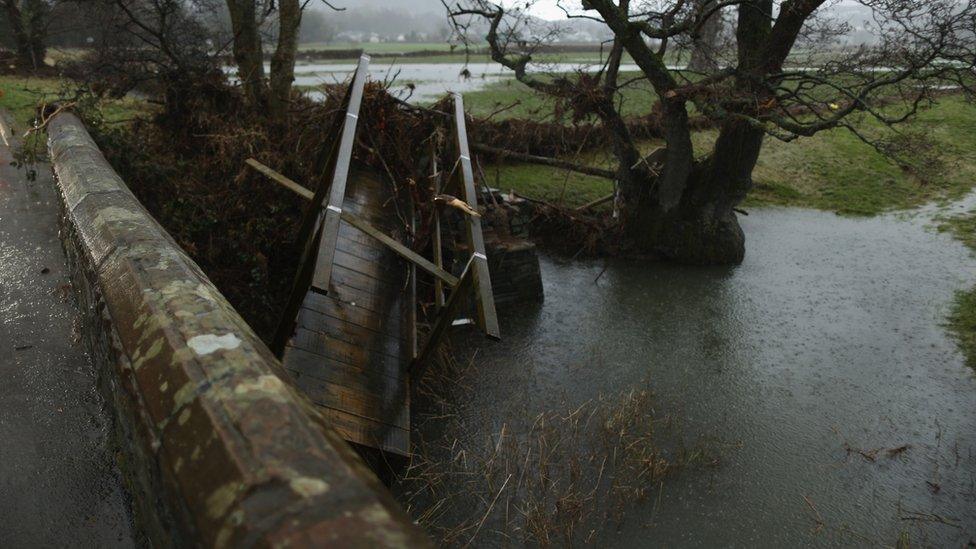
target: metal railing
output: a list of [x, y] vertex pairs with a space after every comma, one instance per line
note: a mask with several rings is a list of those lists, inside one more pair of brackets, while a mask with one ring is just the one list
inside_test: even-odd
[[[413, 333], [410, 343], [411, 372], [423, 367], [460, 310], [466, 294], [473, 293], [477, 311], [476, 322], [487, 336], [498, 340], [500, 336], [480, 218], [474, 215], [464, 215], [465, 239], [470, 255], [462, 275], [458, 277], [443, 269], [441, 214], [434, 208], [433, 233], [433, 261], [429, 260], [358, 216], [342, 210], [369, 58], [363, 55], [342, 103], [344, 113], [332, 126], [340, 136], [333, 143], [324, 162], [326, 176], [315, 193], [254, 159], [247, 159], [246, 164], [308, 201], [298, 237], [303, 249], [293, 288], [280, 318], [272, 349], [278, 356], [282, 355], [287, 342], [294, 332], [298, 313], [309, 290], [328, 295], [340, 224], [344, 222], [376, 240], [410, 263], [410, 288], [415, 293], [416, 268], [434, 277], [437, 313], [431, 330], [423, 345], [418, 348], [415, 318], [411, 322]], [[458, 188], [463, 200], [473, 209], [477, 207], [477, 195], [470, 157], [462, 97], [455, 94], [451, 151], [457, 160], [451, 178], [444, 190]], [[436, 151], [432, 149], [432, 168], [435, 175], [435, 193], [441, 192], [437, 168]], [[450, 288], [450, 294], [445, 302], [444, 287]], [[411, 225], [415, 222], [411, 208]]]

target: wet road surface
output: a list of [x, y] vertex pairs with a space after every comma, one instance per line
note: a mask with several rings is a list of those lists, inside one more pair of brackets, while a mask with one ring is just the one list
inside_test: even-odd
[[38, 180], [28, 183], [22, 169], [11, 167], [11, 150], [0, 137], [0, 547], [131, 547], [135, 545], [128, 499], [108, 440], [112, 422], [107, 407], [97, 390], [95, 370], [79, 338], [80, 316], [70, 287], [64, 257], [58, 236], [58, 203], [48, 165], [38, 166]]

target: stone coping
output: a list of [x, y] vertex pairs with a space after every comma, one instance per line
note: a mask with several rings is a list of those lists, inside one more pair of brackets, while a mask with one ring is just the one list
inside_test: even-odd
[[291, 386], [284, 368], [203, 273], [142, 206], [105, 159], [78, 118], [64, 111], [48, 122], [49, 151], [62, 202], [62, 240], [72, 268], [75, 289], [86, 318], [82, 331], [100, 369], [101, 385], [116, 408], [116, 422], [136, 514], [151, 544], [163, 546], [428, 546], [428, 539], [406, 516], [355, 452], [329, 428], [314, 406]]

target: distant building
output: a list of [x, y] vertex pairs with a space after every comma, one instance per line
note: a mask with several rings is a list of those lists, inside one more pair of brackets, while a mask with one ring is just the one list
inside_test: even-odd
[[336, 40], [340, 42], [345, 42], [356, 43], [364, 41], [366, 37], [365, 33], [361, 31], [341, 31], [336, 36]]

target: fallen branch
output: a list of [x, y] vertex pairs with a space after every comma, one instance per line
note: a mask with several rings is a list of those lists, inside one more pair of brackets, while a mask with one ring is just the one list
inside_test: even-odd
[[565, 169], [576, 172], [612, 180], [616, 179], [614, 171], [578, 164], [563, 160], [517, 152], [476, 143], [472, 143], [471, 147], [476, 151], [504, 158], [511, 158], [527, 162], [559, 168]]
[[615, 193], [611, 193], [607, 195], [580, 206], [575, 209], [578, 212], [582, 212], [590, 209], [594, 207], [610, 201], [614, 199], [616, 195]]

